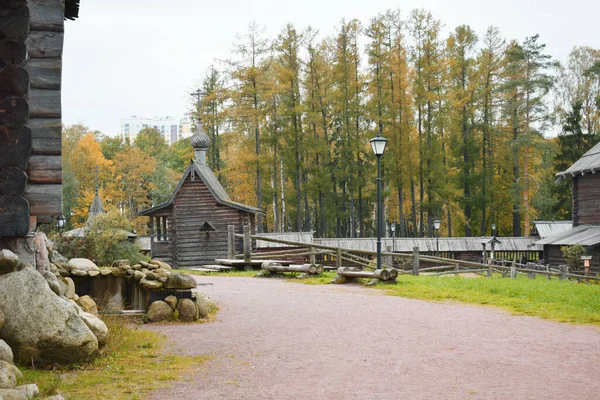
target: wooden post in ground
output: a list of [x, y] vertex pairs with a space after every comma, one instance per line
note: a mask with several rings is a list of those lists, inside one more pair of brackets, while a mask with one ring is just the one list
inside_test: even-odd
[[248, 268], [249, 266], [250, 268], [252, 245], [250, 235], [250, 225], [247, 224], [243, 226], [243, 246], [244, 262]]
[[419, 247], [413, 247], [413, 274], [417, 276], [419, 273], [420, 266], [419, 265]]
[[235, 226], [233, 225], [228, 225], [228, 259], [235, 259]]
[[[393, 260], [391, 255], [387, 255], [389, 256], [386, 256], [386, 266], [388, 267], [392, 267], [393, 265]], [[386, 252], [391, 253], [392, 247], [388, 245], [387, 247], [386, 245]]]
[[517, 275], [516, 270], [516, 256], [515, 256], [512, 263], [510, 271], [510, 278], [515, 279]]
[[487, 264], [486, 249], [486, 243], [482, 243], [482, 248], [483, 246], [482, 253], [482, 262], [483, 264]]
[[313, 247], [311, 247], [310, 250], [311, 254], [309, 260], [310, 264], [316, 264], [316, 255], [314, 254], [316, 251], [317, 250]]
[[336, 266], [337, 268], [341, 268], [342, 266], [342, 249], [339, 247], [338, 246], [336, 253]]
[[567, 266], [565, 265], [561, 265], [559, 266], [560, 274], [560, 280], [566, 280], [568, 279], [567, 274]]
[[[546, 275], [548, 280], [551, 280], [551, 276], [549, 273]], [[550, 269], [549, 265], [546, 265], [546, 271], [549, 272], [550, 272], [549, 269]]]
[[493, 273], [492, 266], [492, 260], [488, 260], [488, 264], [487, 277], [491, 278]]
[[460, 269], [459, 263], [456, 263], [455, 265], [455, 269], [454, 269], [456, 273], [453, 275], [458, 276], [460, 275], [458, 273]]

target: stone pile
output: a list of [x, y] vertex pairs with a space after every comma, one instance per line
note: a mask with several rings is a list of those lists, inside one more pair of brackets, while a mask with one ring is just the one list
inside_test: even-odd
[[147, 313], [147, 318], [148, 322], [176, 321], [191, 322], [208, 318], [209, 310], [207, 299], [201, 293], [194, 293], [192, 299], [186, 298], [179, 299], [172, 295], [168, 296], [163, 300], [154, 301], [150, 306]]

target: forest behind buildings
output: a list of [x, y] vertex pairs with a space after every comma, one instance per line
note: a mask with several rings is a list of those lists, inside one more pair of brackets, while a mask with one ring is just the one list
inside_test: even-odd
[[[284, 25], [276, 36], [269, 36], [253, 22], [237, 38], [227, 59], [215, 61], [201, 78], [199, 101], [190, 102], [191, 118], [201, 117], [203, 128], [213, 142], [207, 152], [208, 163], [233, 199], [265, 210], [258, 231], [314, 231], [318, 237], [373, 237], [376, 229], [376, 160], [368, 141], [379, 134], [389, 140], [382, 159], [383, 206], [387, 232], [394, 221], [397, 237], [432, 236], [432, 220], [442, 220], [441, 236], [490, 236], [493, 222], [502, 236], [528, 236], [534, 220], [568, 220], [571, 216], [570, 180], [555, 184], [555, 174], [566, 169], [600, 140], [600, 50], [582, 46], [575, 47], [562, 63], [546, 52], [543, 37], [506, 38], [496, 26], [479, 33], [468, 26], [447, 27], [426, 10], [408, 12], [386, 11], [367, 21], [349, 20], [338, 22], [336, 33], [326, 37], [309, 28]], [[63, 210], [70, 226], [82, 226], [97, 187], [106, 207], [132, 217], [138, 211], [167, 200], [194, 153], [187, 138], [167, 147], [159, 132], [146, 128], [132, 144], [76, 124], [63, 129]], [[137, 219], [139, 232], [147, 232], [145, 221]]]

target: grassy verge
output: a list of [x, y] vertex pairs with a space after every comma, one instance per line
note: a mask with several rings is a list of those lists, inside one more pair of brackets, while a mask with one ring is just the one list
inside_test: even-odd
[[174, 381], [180, 380], [189, 375], [190, 371], [209, 360], [206, 356], [187, 357], [165, 354], [161, 349], [165, 338], [157, 333], [127, 326], [122, 318], [110, 317], [104, 319], [111, 333], [108, 344], [103, 351], [103, 355], [90, 364], [65, 367], [54, 367], [46, 369], [21, 368], [24, 376], [22, 383], [36, 383], [40, 389], [42, 398], [60, 393], [67, 399], [104, 400], [139, 399], [146, 398], [149, 393], [157, 389], [168, 386]]
[[[549, 280], [540, 275], [534, 280], [520, 276], [516, 279], [510, 279], [497, 276], [490, 278], [478, 278], [423, 276], [401, 275], [395, 284], [379, 284], [373, 287], [374, 290], [382, 290], [388, 295], [436, 301], [455, 301], [472, 304], [499, 307], [517, 315], [529, 315], [562, 322], [600, 325], [600, 285], [588, 285], [571, 281], [565, 283], [555, 279]], [[320, 276], [301, 280], [288, 280], [311, 285], [327, 284], [335, 277], [335, 272], [327, 272]], [[225, 273], [209, 273], [206, 275], [221, 276], [253, 276], [256, 272], [229, 272]]]

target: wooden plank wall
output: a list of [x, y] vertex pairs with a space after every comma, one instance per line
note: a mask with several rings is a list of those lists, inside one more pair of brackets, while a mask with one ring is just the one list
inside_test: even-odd
[[600, 225], [600, 174], [588, 174], [575, 177], [573, 183], [573, 226], [591, 224], [596, 225]]
[[[229, 207], [218, 204], [202, 180], [198, 177], [193, 181], [188, 177], [176, 197], [173, 214], [173, 222], [177, 237], [173, 241], [175, 250], [173, 263], [179, 268], [203, 265], [214, 263], [214, 259], [227, 257], [227, 247], [228, 225], [236, 225], [236, 233], [243, 233], [242, 225], [246, 222], [250, 222], [252, 231], [255, 229], [255, 216], [251, 214]], [[217, 231], [201, 232], [200, 227], [208, 220], [215, 227]]]
[[29, 181], [25, 197], [29, 202], [32, 216], [61, 215], [62, 191], [61, 136], [62, 125], [61, 120], [61, 75], [64, 29], [64, 5], [62, 0], [28, 0], [31, 13], [30, 34], [27, 40], [28, 58], [25, 63], [25, 69], [29, 72], [31, 89], [29, 94], [30, 116], [28, 125], [32, 133], [32, 154], [28, 167]]

